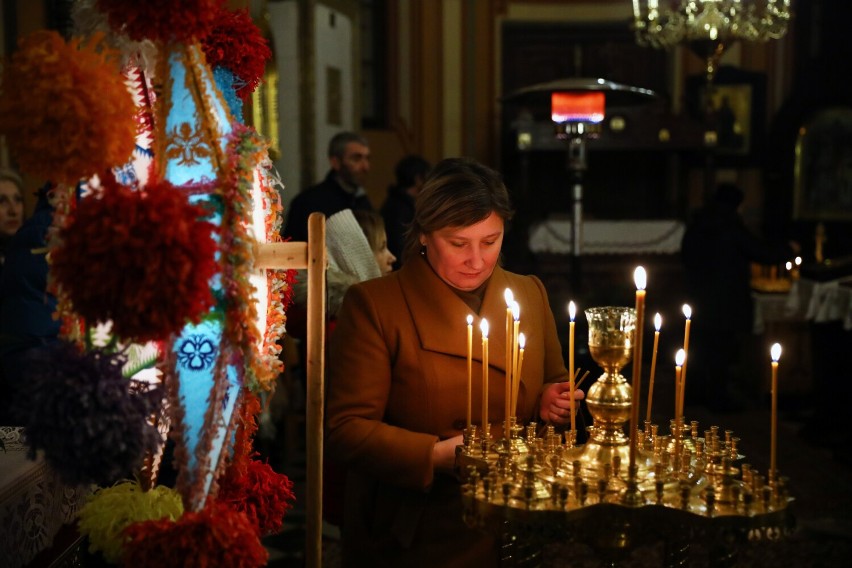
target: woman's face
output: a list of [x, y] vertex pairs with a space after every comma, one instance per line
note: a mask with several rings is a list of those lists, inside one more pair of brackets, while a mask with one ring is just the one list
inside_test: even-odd
[[15, 183], [7, 180], [0, 180], [0, 235], [7, 236], [13, 236], [21, 226], [23, 221], [23, 201], [21, 193]]
[[492, 212], [487, 218], [480, 222], [466, 227], [447, 227], [421, 236], [421, 243], [426, 246], [426, 257], [432, 267], [442, 280], [459, 290], [470, 291], [475, 290], [489, 278], [499, 258], [504, 231], [504, 220], [496, 213]]
[[385, 231], [381, 233], [380, 245], [378, 249], [373, 251], [377, 263], [380, 268], [382, 275], [390, 273], [393, 269], [393, 264], [396, 260], [396, 258], [387, 247], [387, 239]]

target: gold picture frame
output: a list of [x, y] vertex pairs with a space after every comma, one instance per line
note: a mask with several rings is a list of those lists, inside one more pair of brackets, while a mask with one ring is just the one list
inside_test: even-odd
[[731, 66], [722, 66], [715, 75], [712, 85], [707, 84], [706, 75], [691, 75], [686, 82], [686, 96], [689, 113], [708, 130], [716, 132], [716, 143], [713, 147], [719, 165], [725, 167], [744, 167], [752, 165], [759, 160], [765, 144], [765, 122], [766, 74], [744, 70]]

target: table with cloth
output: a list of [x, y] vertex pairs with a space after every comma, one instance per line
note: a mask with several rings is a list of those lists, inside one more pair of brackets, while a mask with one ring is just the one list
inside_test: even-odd
[[31, 461], [27, 456], [28, 449], [23, 438], [23, 427], [0, 426], [0, 434], [6, 451], [0, 450], [0, 536], [0, 565], [10, 568], [19, 568], [28, 564], [41, 553], [50, 549], [54, 543], [54, 539], [61, 529], [75, 523], [78, 512], [92, 491], [91, 487], [72, 487], [64, 484], [40, 455]]

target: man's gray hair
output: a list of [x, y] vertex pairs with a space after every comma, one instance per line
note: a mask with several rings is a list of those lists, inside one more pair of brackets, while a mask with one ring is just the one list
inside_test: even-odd
[[343, 131], [335, 135], [331, 140], [328, 147], [328, 158], [332, 157], [343, 158], [347, 144], [354, 142], [369, 147], [368, 141], [362, 136], [356, 133], [347, 131]]

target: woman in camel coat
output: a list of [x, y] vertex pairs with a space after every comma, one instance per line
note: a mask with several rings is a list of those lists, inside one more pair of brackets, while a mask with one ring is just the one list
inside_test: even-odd
[[[438, 164], [419, 195], [411, 235], [411, 253], [400, 271], [351, 287], [345, 298], [330, 346], [327, 421], [327, 459], [345, 464], [349, 468], [343, 526], [343, 549], [345, 566], [496, 566], [498, 549], [494, 537], [467, 527], [463, 522], [460, 483], [452, 473], [456, 445], [460, 444], [467, 413], [467, 315], [473, 315], [476, 330], [482, 317], [488, 319], [493, 330], [489, 336], [489, 420], [495, 433], [504, 417], [506, 288], [511, 289], [521, 309], [520, 328], [527, 338], [518, 403], [518, 420], [564, 424], [570, 413], [565, 367], [553, 317], [544, 288], [538, 278], [510, 273], [497, 266], [505, 223], [511, 215], [507, 191], [498, 174], [471, 160], [449, 159]], [[473, 422], [481, 425], [481, 340], [474, 341]]]

